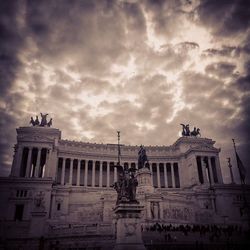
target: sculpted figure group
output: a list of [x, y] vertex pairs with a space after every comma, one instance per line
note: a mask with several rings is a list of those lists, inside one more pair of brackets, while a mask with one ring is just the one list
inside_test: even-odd
[[126, 168], [126, 166], [123, 170], [122, 166], [115, 166], [119, 168], [118, 169], [119, 174], [118, 181], [113, 184], [114, 189], [117, 191], [117, 199], [116, 204], [123, 203], [138, 203], [138, 201], [136, 199], [136, 187], [138, 186], [138, 182], [135, 176], [135, 171], [137, 171], [133, 168]]
[[180, 124], [182, 127], [182, 136], [196, 136], [194, 137], [199, 136], [201, 136], [200, 131], [200, 129], [195, 127], [194, 127], [193, 131], [190, 131], [189, 124], [185, 125], [186, 124]]
[[47, 122], [47, 118], [48, 114], [44, 114], [40, 113], [41, 117], [41, 123], [39, 120], [37, 114], [36, 117], [35, 121], [33, 117], [31, 117], [30, 124], [32, 124], [32, 126], [48, 127], [51, 127], [52, 125], [52, 118], [50, 118], [49, 122]]
[[[131, 168], [125, 167], [124, 168], [118, 164], [116, 165], [119, 174], [118, 181], [113, 184], [114, 189], [117, 191], [117, 200], [116, 204], [125, 203], [139, 203], [136, 199], [136, 189], [138, 185], [138, 183], [137, 179], [135, 175], [136, 173], [136, 169], [132, 167]], [[145, 162], [149, 162], [147, 157], [145, 148], [141, 145], [138, 154], [138, 169], [145, 167]]]

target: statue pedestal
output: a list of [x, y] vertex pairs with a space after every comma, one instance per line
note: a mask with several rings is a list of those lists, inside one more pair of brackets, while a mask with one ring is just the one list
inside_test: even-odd
[[154, 191], [154, 189], [152, 181], [152, 175], [151, 170], [145, 167], [140, 169], [139, 169], [137, 173], [136, 177], [138, 181], [137, 193], [139, 194], [146, 193], [153, 193]]
[[36, 211], [31, 213], [31, 215], [32, 215], [30, 227], [29, 234], [30, 237], [36, 237], [36, 238], [40, 237], [44, 235], [44, 231], [45, 219], [47, 212], [41, 211]]
[[143, 211], [144, 206], [134, 203], [121, 203], [116, 206], [115, 211], [116, 216], [117, 220], [116, 227], [116, 243], [114, 249], [115, 250], [146, 250], [146, 249], [142, 240], [141, 231], [141, 224], [140, 219], [141, 215], [141, 211]]

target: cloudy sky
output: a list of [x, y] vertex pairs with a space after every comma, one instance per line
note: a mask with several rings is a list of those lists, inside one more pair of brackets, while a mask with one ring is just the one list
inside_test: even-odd
[[164, 0], [139, 1], [133, 0], [101, 1], [36, 1], [30, 0], [8, 1], [0, 0], [0, 6], [0, 175], [7, 176], [10, 171], [13, 152], [13, 146], [16, 141], [16, 127], [29, 125], [30, 117], [45, 111], [54, 119], [53, 126], [62, 130], [64, 139], [109, 143], [116, 143], [116, 131], [120, 130], [123, 144], [168, 145], [174, 143], [179, 136], [181, 128], [180, 123], [189, 124], [200, 128], [202, 136], [216, 140], [216, 146], [222, 148], [221, 157], [225, 182], [229, 182], [229, 174], [226, 157], [232, 157], [236, 175], [235, 158], [231, 139], [235, 138], [239, 154], [246, 168], [250, 166], [250, 59], [250, 1], [208, 0]]

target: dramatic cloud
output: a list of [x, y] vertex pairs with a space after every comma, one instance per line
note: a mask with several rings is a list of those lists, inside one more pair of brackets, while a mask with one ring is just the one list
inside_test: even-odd
[[[53, 126], [62, 130], [64, 139], [109, 143], [116, 143], [116, 130], [121, 130], [123, 144], [170, 145], [178, 138], [180, 131], [180, 123], [186, 123], [201, 128], [202, 136], [216, 140], [216, 146], [222, 148], [221, 161], [226, 182], [229, 182], [229, 172], [226, 166], [226, 157], [235, 159], [231, 139], [235, 137], [240, 156], [247, 168], [250, 164], [249, 150], [250, 112], [250, 64], [249, 60], [250, 48], [250, 1], [203, 1], [199, 0], [145, 1], [134, 0], [100, 1], [35, 1], [24, 0], [20, 1], [2, 1], [0, 8], [0, 84], [1, 88], [0, 111], [1, 116], [0, 153], [0, 173], [5, 176], [9, 174], [15, 141], [15, 127], [27, 126], [31, 116], [44, 112], [49, 113], [54, 122]], [[235, 175], [237, 175], [236, 164], [234, 160]]]

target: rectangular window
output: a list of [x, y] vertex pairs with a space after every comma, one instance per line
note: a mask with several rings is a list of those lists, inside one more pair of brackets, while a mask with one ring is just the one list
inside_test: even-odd
[[24, 206], [23, 204], [17, 204], [15, 207], [15, 211], [14, 220], [17, 221], [22, 221], [23, 218]]
[[58, 203], [57, 206], [57, 211], [60, 211], [61, 209], [61, 203]]

